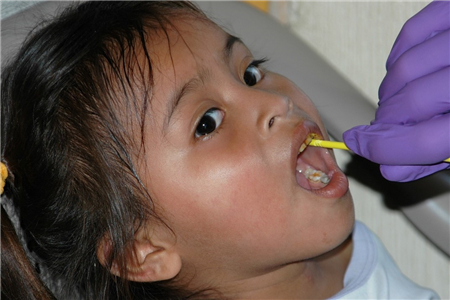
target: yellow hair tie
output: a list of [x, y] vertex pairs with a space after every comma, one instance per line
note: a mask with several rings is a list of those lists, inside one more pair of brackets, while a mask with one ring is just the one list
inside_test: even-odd
[[6, 167], [4, 163], [2, 162], [1, 161], [0, 168], [1, 177], [0, 188], [0, 194], [3, 194], [4, 187], [5, 185], [5, 181], [8, 176], [8, 172]]

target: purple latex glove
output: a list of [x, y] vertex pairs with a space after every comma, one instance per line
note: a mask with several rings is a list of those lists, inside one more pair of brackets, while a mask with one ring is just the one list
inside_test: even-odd
[[450, 1], [436, 1], [431, 3], [421, 11], [406, 22], [395, 42], [386, 64], [387, 73], [379, 89], [379, 107], [376, 112], [375, 120], [370, 125], [358, 126], [345, 132], [343, 138], [348, 147], [357, 154], [381, 165], [381, 172], [386, 179], [401, 182], [414, 180], [431, 174], [444, 169], [450, 169], [450, 163], [441, 162], [450, 157]]

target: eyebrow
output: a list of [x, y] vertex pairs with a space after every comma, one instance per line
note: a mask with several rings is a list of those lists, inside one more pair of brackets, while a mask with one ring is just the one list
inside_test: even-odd
[[227, 41], [225, 46], [223, 50], [224, 56], [224, 60], [228, 63], [232, 55], [233, 46], [237, 43], [244, 44], [241, 39], [237, 37], [232, 35], [228, 35]]
[[[178, 89], [174, 96], [168, 103], [168, 112], [165, 124], [167, 127], [170, 122], [172, 116], [184, 96], [190, 91], [195, 90], [197, 86], [201, 85], [206, 77], [208, 76], [209, 72], [206, 70], [201, 70], [197, 76], [191, 79]], [[232, 56], [234, 44], [238, 43], [243, 44], [242, 40], [235, 36], [228, 34], [226, 43], [222, 51], [223, 55], [223, 59], [228, 64]]]

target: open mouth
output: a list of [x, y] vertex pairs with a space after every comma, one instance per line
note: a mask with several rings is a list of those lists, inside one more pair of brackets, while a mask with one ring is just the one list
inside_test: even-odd
[[307, 147], [313, 138], [320, 138], [320, 135], [315, 133], [309, 133], [304, 141], [301, 145], [297, 156], [296, 175], [297, 183], [303, 188], [309, 190], [315, 190], [324, 188], [329, 184], [333, 175], [332, 169], [329, 166], [329, 161], [328, 157], [330, 156], [327, 150], [325, 149], [313, 147]]
[[291, 146], [291, 159], [294, 175], [298, 186], [304, 190], [311, 192], [320, 197], [325, 198], [337, 199], [343, 197], [348, 191], [348, 179], [337, 165], [330, 149], [308, 146], [312, 139], [323, 139], [321, 132], [317, 125], [310, 121], [305, 120], [299, 124], [293, 135], [293, 142]]

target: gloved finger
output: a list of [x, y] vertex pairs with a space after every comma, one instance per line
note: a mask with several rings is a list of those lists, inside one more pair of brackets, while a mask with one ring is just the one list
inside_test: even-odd
[[450, 114], [444, 114], [436, 117], [430, 120], [413, 125], [380, 124], [358, 126], [346, 131], [343, 136], [346, 145], [354, 152], [359, 155], [376, 163], [384, 165], [426, 165], [439, 163], [450, 157]]
[[384, 101], [392, 96], [405, 86], [408, 82], [437, 71], [450, 65], [450, 29], [449, 29], [418, 45], [404, 52], [388, 70], [388, 71], [380, 86], [379, 93], [380, 105]]
[[380, 170], [384, 178], [392, 181], [401, 182], [407, 182], [415, 180], [435, 173], [442, 170], [450, 168], [450, 163], [444, 163], [439, 163], [434, 165], [420, 166], [398, 166], [384, 165], [380, 166]]
[[447, 1], [434, 1], [429, 4], [422, 10], [407, 21], [402, 28], [394, 44], [386, 64], [386, 68], [390, 69], [397, 59], [406, 51], [412, 47], [421, 43], [437, 32], [448, 29], [450, 28], [450, 3]]
[[372, 124], [382, 123], [403, 124], [413, 124], [427, 120], [437, 115], [450, 112], [450, 66], [436, 72], [409, 82], [406, 86], [393, 96], [384, 101], [379, 107], [376, 112], [376, 117]]

